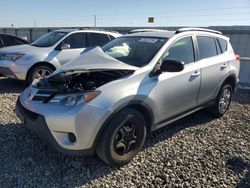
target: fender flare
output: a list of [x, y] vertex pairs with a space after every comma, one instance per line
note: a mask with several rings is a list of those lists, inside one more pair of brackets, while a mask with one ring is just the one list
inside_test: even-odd
[[[102, 132], [107, 125], [113, 117], [117, 114], [122, 110], [126, 108], [132, 108], [142, 113], [143, 117], [144, 117], [147, 124], [147, 134], [149, 134], [151, 132], [152, 128], [154, 125], [154, 115], [153, 111], [145, 102], [138, 100], [133, 100], [123, 105], [119, 106], [119, 108], [115, 109], [111, 115], [107, 118], [101, 126], [96, 135], [92, 146], [93, 147], [95, 148], [96, 145]], [[142, 110], [142, 109], [146, 111], [143, 111], [147, 113], [148, 114], [143, 113]]]

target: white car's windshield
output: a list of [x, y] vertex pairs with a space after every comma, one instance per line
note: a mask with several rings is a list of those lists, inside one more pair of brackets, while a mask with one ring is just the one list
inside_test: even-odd
[[32, 43], [31, 44], [32, 46], [43, 47], [48, 47], [53, 45], [68, 33], [64, 32], [61, 32], [53, 31], [55, 32], [51, 32], [47, 34], [46, 34], [38, 39]]
[[114, 40], [102, 47], [102, 50], [107, 54], [118, 60], [130, 65], [140, 67], [144, 66], [150, 62], [150, 61], [160, 49], [167, 40], [166, 38], [144, 37], [122, 37]]

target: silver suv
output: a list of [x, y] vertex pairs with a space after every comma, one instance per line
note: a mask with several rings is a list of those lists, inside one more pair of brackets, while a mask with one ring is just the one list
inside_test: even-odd
[[35, 82], [20, 95], [16, 105], [16, 112], [23, 121], [24, 125], [46, 140], [58, 150], [67, 154], [82, 155], [97, 153], [99, 157], [109, 165], [118, 166], [126, 164], [141, 150], [147, 134], [187, 115], [203, 108], [207, 108], [217, 117], [222, 116], [229, 107], [232, 95], [237, 86], [240, 63], [239, 56], [235, 55], [228, 38], [216, 31], [193, 28], [181, 29], [175, 32], [167, 31], [144, 32], [126, 35], [116, 39], [101, 48], [97, 47], [87, 51], [77, 58], [66, 64], [47, 77]]
[[79, 56], [82, 51], [87, 47], [102, 46], [121, 35], [116, 32], [110, 32], [101, 30], [85, 29], [62, 29], [53, 31], [43, 36], [29, 45], [14, 46], [1, 49], [0, 52], [0, 74], [9, 77], [21, 80], [26, 80], [29, 85], [32, 82], [34, 78], [40, 78], [48, 75], [56, 69], [67, 62]]

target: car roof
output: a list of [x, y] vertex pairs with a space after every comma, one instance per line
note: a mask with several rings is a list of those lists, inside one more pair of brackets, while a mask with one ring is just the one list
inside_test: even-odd
[[125, 35], [122, 37], [128, 37], [126, 36], [133, 37], [153, 37], [166, 38], [170, 38], [174, 36], [175, 35], [175, 31], [169, 31], [165, 30], [167, 31], [156, 31], [142, 32], [134, 33]]
[[113, 31], [104, 30], [100, 29], [88, 28], [81, 28], [77, 29], [78, 28], [74, 29], [61, 29], [55, 30], [53, 31], [60, 32], [64, 32], [68, 33], [75, 32], [94, 32], [101, 33], [105, 33], [109, 34], [107, 33], [114, 34], [120, 34], [119, 32]]
[[129, 34], [123, 36], [129, 36], [148, 37], [154, 37], [169, 38], [174, 37], [172, 36], [177, 35], [182, 33], [195, 34], [193, 33], [200, 34], [204, 34], [218, 37], [227, 39], [225, 38], [228, 38], [222, 34], [222, 32], [215, 30], [208, 29], [206, 28], [200, 28], [190, 27], [186, 28], [182, 28], [178, 29], [175, 31], [164, 30], [154, 29], [136, 29], [129, 32]]

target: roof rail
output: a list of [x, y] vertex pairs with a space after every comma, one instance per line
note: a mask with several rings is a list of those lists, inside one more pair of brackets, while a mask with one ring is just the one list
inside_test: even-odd
[[201, 31], [213, 33], [218, 34], [222, 34], [222, 32], [214, 30], [202, 28], [180, 28], [182, 29], [178, 29], [175, 33], [176, 34], [189, 31]]
[[87, 30], [100, 31], [104, 31], [108, 32], [119, 33], [118, 31], [110, 30], [104, 29], [106, 28], [102, 28], [88, 27], [84, 27], [82, 28], [78, 28], [78, 30]]
[[161, 31], [169, 31], [167, 30], [157, 29], [147, 28], [144, 28], [140, 29], [134, 29], [128, 32], [128, 34], [136, 33], [143, 32], [148, 32]]

